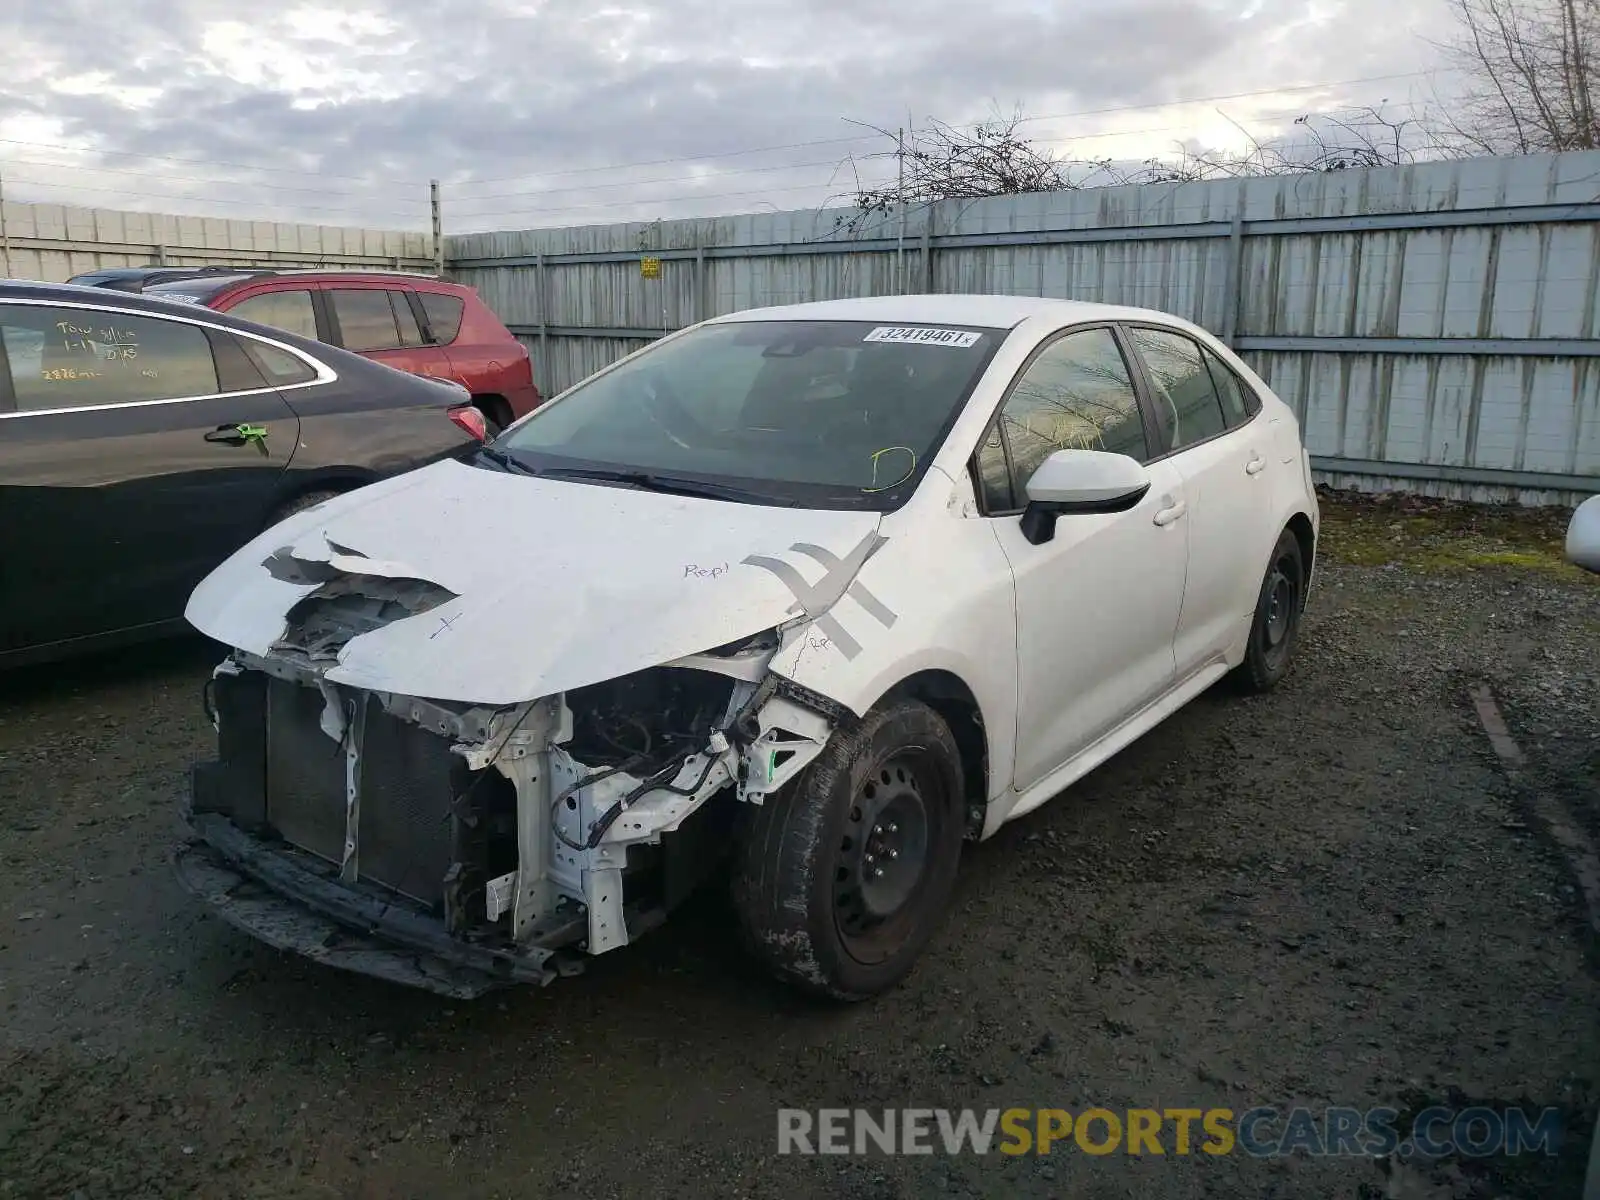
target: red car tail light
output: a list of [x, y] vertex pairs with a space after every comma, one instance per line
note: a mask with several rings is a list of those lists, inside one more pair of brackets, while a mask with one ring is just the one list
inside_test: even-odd
[[487, 441], [487, 425], [484, 415], [470, 404], [449, 409], [447, 414], [452, 422], [479, 441]]

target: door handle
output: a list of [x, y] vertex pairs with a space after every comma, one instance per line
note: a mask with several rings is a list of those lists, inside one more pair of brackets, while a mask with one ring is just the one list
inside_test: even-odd
[[1187, 505], [1185, 501], [1179, 500], [1159, 510], [1154, 516], [1153, 521], [1158, 526], [1167, 526], [1181, 518], [1186, 512]]
[[221, 425], [203, 435], [204, 439], [209, 442], [239, 446], [254, 444], [264, 456], [268, 453], [266, 441], [269, 432], [266, 427], [245, 423], [230, 425]]
[[1245, 469], [1248, 474], [1253, 476], [1258, 474], [1264, 469], [1266, 462], [1257, 451], [1252, 451], [1253, 457], [1246, 465]]

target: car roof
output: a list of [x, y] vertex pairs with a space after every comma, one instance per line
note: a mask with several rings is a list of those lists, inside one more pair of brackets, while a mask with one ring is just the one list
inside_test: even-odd
[[285, 281], [286, 287], [310, 282], [389, 283], [428, 284], [430, 288], [464, 294], [472, 289], [435, 276], [403, 271], [315, 269], [286, 269], [242, 269], [234, 273], [210, 273], [160, 283], [146, 289], [146, 294], [179, 294], [200, 295], [207, 302], [247, 285], [269, 285], [276, 281]]
[[99, 268], [77, 273], [74, 278], [119, 278], [134, 277], [174, 269], [155, 265], [153, 266], [125, 267], [113, 267]]
[[458, 286], [437, 276], [416, 272], [378, 269], [294, 268], [280, 268], [267, 271], [267, 277], [318, 280], [323, 279], [386, 282], [403, 281], [417, 281]]
[[716, 323], [744, 321], [799, 320], [875, 321], [903, 324], [949, 324], [1009, 329], [1034, 316], [1055, 317], [1066, 323], [1078, 321], [1152, 319], [1167, 323], [1183, 320], [1157, 310], [1071, 300], [1001, 295], [956, 294], [934, 294], [872, 297], [820, 301], [747, 310], [711, 319]]

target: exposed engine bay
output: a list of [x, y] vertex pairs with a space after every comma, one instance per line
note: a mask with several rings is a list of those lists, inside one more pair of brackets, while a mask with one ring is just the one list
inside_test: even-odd
[[283, 635], [264, 656], [238, 649], [216, 669], [207, 689], [207, 707], [219, 739], [218, 759], [196, 767], [189, 818], [197, 840], [179, 853], [179, 875], [232, 923], [273, 944], [339, 966], [464, 997], [510, 982], [546, 982], [581, 968], [582, 957], [617, 949], [661, 921], [716, 869], [731, 844], [741, 804], [758, 804], [815, 758], [845, 710], [765, 670], [780, 642], [777, 632], [533, 702], [498, 708], [425, 700], [329, 683], [322, 670], [347, 640], [388, 619], [425, 612], [450, 593], [416, 579], [338, 578], [332, 572], [292, 610]]

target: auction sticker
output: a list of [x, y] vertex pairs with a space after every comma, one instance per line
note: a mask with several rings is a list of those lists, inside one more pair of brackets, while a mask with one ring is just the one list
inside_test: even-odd
[[863, 338], [863, 342], [876, 342], [939, 345], [963, 348], [972, 346], [982, 338], [983, 334], [975, 331], [926, 327], [875, 327]]

